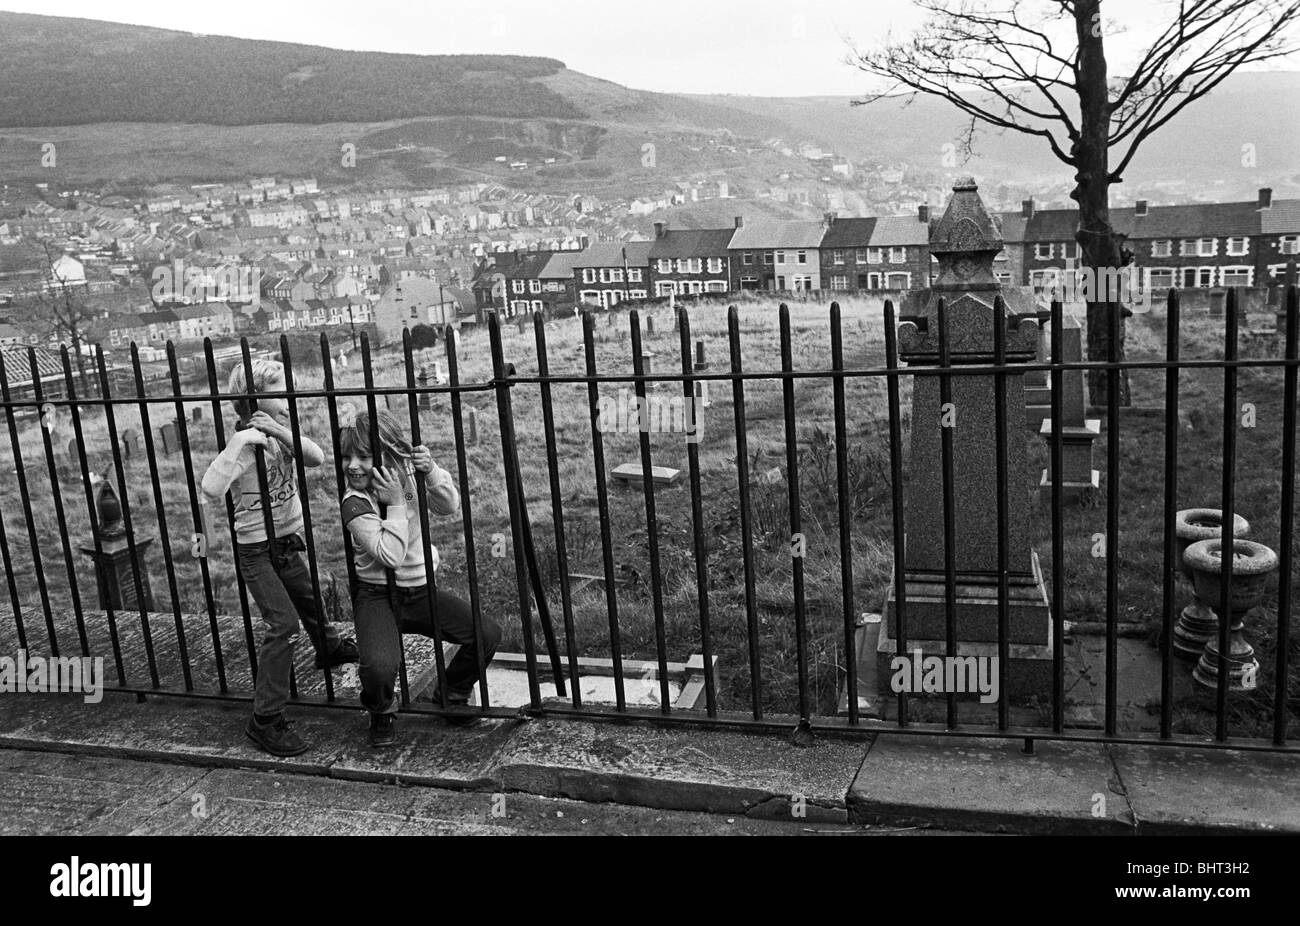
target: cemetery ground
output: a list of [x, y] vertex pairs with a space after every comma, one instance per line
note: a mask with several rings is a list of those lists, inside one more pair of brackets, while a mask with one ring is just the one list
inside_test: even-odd
[[[797, 703], [792, 566], [781, 384], [770, 380], [745, 382], [762, 707], [769, 713], [794, 713]], [[802, 378], [794, 383], [803, 523], [810, 682], [815, 714], [835, 713], [849, 653], [845, 650], [831, 380]], [[711, 382], [699, 447], [712, 650], [717, 659], [719, 709], [748, 710], [751, 684], [731, 385]], [[78, 548], [92, 545], [77, 459], [62, 467], [63, 524], [55, 515], [38, 418], [18, 424], [29, 499], [20, 499], [8, 440], [0, 440], [5, 526], [31, 647], [43, 645], [38, 568], [55, 610], [71, 610], [62, 537], [73, 547], [83, 607], [95, 606], [93, 573]], [[1120, 425], [1119, 623], [1155, 651], [1162, 610], [1163, 419], [1123, 412]], [[578, 654], [608, 658], [610, 646], [586, 384], [552, 384], [555, 444]], [[885, 378], [848, 377], [845, 385], [855, 614], [880, 611], [891, 580], [893, 551]], [[478, 442], [466, 448], [470, 483], [461, 490], [473, 516], [480, 607], [503, 626], [502, 652], [523, 651], [495, 391], [464, 392], [462, 405], [477, 412]], [[140, 448], [126, 464], [130, 514], [138, 538], [157, 537], [159, 514], [148, 467], [157, 466], [176, 582], [174, 602], [157, 540], [145, 555], [158, 613], [208, 614], [182, 454], [165, 455], [157, 429], [176, 415], [175, 404], [148, 406], [155, 448], [152, 460]], [[682, 470], [677, 483], [655, 486], [667, 659], [682, 662], [702, 651], [686, 443], [682, 434], [651, 433], [652, 463]], [[1239, 428], [1236, 509], [1252, 523], [1251, 538], [1278, 548], [1283, 371], [1246, 369], [1239, 374], [1239, 401], [1253, 405], [1251, 425]], [[656, 659], [656, 637], [643, 490], [608, 481], [621, 648], [624, 659]], [[1182, 370], [1178, 507], [1220, 507], [1223, 372]], [[1096, 539], [1105, 532], [1105, 495], [1116, 483], [1105, 469], [1106, 424], [1093, 455], [1103, 488], [1064, 510], [1065, 619], [1079, 628], [1105, 621], [1105, 561]], [[539, 386], [522, 382], [510, 391], [523, 480], [550, 611], [563, 650], [565, 633]], [[298, 402], [302, 431], [326, 449], [326, 465], [308, 473], [307, 489], [323, 595], [336, 620], [350, 620], [329, 423], [324, 399], [306, 398]], [[1272, 719], [1275, 613], [1262, 607], [1247, 618], [1246, 632], [1260, 662], [1258, 687], [1228, 700], [1232, 735], [1266, 736]], [[883, 319], [879, 300], [842, 300], [845, 369], [884, 367]], [[740, 300], [741, 357], [746, 372], [780, 370], [776, 301]], [[825, 303], [792, 302], [793, 369], [830, 370], [829, 312]], [[217, 614], [240, 614], [229, 534], [220, 511], [205, 551]], [[432, 538], [443, 558], [439, 584], [468, 599], [465, 545], [460, 518], [432, 519]], [[630, 375], [632, 363], [627, 313], [595, 318], [597, 372]], [[725, 303], [690, 307], [691, 340], [703, 339], [710, 373], [729, 369]], [[545, 327], [551, 375], [585, 373], [580, 321], [563, 317]], [[420, 416], [424, 439], [441, 465], [457, 473], [449, 397], [438, 393]], [[653, 309], [654, 333], [643, 337], [656, 373], [683, 369], [679, 337], [667, 308]], [[1200, 314], [1183, 318], [1182, 358], [1222, 358], [1223, 320]], [[216, 453], [211, 401], [184, 401], [196, 478]], [[1164, 312], [1131, 318], [1127, 349], [1130, 360], [1164, 358]], [[461, 384], [484, 383], [492, 377], [487, 331], [464, 331], [460, 352]], [[1174, 707], [1175, 732], [1206, 733], [1213, 729], [1213, 691], [1187, 693]], [[80, 407], [91, 470], [111, 471], [110, 442], [101, 409]], [[521, 333], [509, 319], [503, 326], [504, 353], [524, 377], [538, 372], [532, 319]], [[638, 432], [602, 434], [606, 469], [640, 461]], [[376, 386], [405, 386], [401, 349], [387, 346], [373, 353]], [[1164, 371], [1133, 371], [1133, 404], [1163, 407]], [[1050, 508], [1033, 508], [1031, 536], [1051, 588]], [[346, 369], [336, 361], [347, 334], [332, 337], [337, 388], [361, 387], [360, 352], [351, 351]], [[294, 355], [294, 381], [299, 389], [321, 387], [320, 354]], [[1031, 462], [1019, 485], [1034, 493], [1048, 453], [1038, 434], [1026, 434]], [[1242, 334], [1241, 357], [1277, 356], [1282, 342]], [[145, 429], [137, 407], [114, 407], [116, 431]], [[20, 510], [30, 502], [41, 562], [34, 562]], [[1291, 654], [1290, 736], [1297, 728], [1298, 663]], [[91, 652], [108, 655], [107, 630], [91, 626]], [[911, 380], [901, 376], [905, 455]], [[54, 444], [66, 446], [73, 429], [61, 410]], [[961, 419], [961, 378], [953, 377], [959, 427], [993, 427]], [[666, 398], [682, 395], [678, 380], [648, 390]], [[389, 404], [401, 421], [409, 421], [405, 395]], [[185, 383], [186, 395], [206, 395], [206, 380]], [[154, 635], [175, 634], [169, 622], [158, 619]], [[619, 384], [601, 384], [600, 394], [616, 399]], [[233, 414], [226, 405], [220, 410], [230, 434]], [[1036, 706], [1047, 723], [1050, 702]], [[1178, 608], [1189, 599], [1180, 583]], [[365, 397], [346, 399], [362, 410]], [[169, 394], [161, 382], [149, 394]]]

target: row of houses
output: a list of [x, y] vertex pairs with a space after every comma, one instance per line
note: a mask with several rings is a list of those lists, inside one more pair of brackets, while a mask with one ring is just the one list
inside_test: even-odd
[[[929, 251], [930, 207], [922, 205], [913, 216], [842, 218], [829, 212], [819, 221], [745, 221], [737, 216], [733, 227], [717, 229], [671, 229], [657, 222], [652, 241], [598, 242], [580, 251], [518, 251], [489, 257], [476, 268], [472, 288], [478, 314], [494, 309], [510, 316], [529, 311], [571, 311], [578, 304], [608, 309], [622, 301], [683, 295], [753, 291], [790, 292], [897, 292], [928, 285], [937, 267]], [[1140, 201], [1132, 208], [1112, 211], [1113, 226], [1123, 235], [1145, 286], [1192, 288], [1263, 286], [1281, 280], [1290, 261], [1300, 254], [1300, 200], [1275, 201], [1266, 187], [1255, 202], [1156, 206]], [[1000, 214], [1005, 247], [995, 261], [995, 274], [1004, 284], [1046, 287], [1063, 272], [1079, 265], [1076, 209], [1040, 210], [1028, 199], [1020, 212]]]

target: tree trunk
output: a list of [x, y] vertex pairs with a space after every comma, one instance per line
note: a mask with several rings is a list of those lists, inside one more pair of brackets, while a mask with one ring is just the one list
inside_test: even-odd
[[[1079, 45], [1077, 88], [1080, 106], [1080, 132], [1072, 147], [1076, 185], [1070, 196], [1079, 203], [1079, 228], [1076, 236], [1085, 268], [1094, 271], [1094, 284], [1107, 279], [1095, 271], [1123, 267], [1131, 256], [1126, 253], [1110, 222], [1108, 192], [1111, 181], [1108, 158], [1108, 138], [1111, 116], [1100, 14], [1100, 0], [1081, 0], [1076, 7], [1076, 28]], [[1121, 303], [1108, 301], [1102, 286], [1094, 285], [1088, 295], [1086, 331], [1088, 361], [1111, 361], [1111, 324], [1114, 313], [1122, 312]], [[1087, 378], [1090, 404], [1097, 406], [1105, 405], [1108, 397], [1108, 374], [1103, 371], [1090, 371]], [[1131, 404], [1127, 370], [1121, 370], [1119, 378], [1119, 405]], [[1119, 337], [1114, 347], [1114, 361], [1124, 361], [1124, 320], [1121, 314], [1119, 321]]]

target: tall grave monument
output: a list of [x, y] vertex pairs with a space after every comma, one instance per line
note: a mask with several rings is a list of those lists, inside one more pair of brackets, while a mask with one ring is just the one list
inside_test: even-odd
[[[902, 611], [908, 656], [944, 656], [946, 649], [942, 428], [950, 424], [952, 441], [956, 592], [956, 656], [996, 657], [998, 650], [998, 515], [996, 485], [995, 378], [992, 374], [952, 375], [952, 414], [944, 414], [938, 375], [915, 376], [905, 500], [905, 599]], [[1005, 359], [1008, 364], [1028, 364], [1036, 358], [1039, 336], [1033, 293], [1026, 287], [1001, 287], [991, 266], [1003, 243], [1000, 228], [984, 207], [972, 178], [958, 180], [944, 215], [930, 226], [930, 249], [940, 268], [932, 287], [907, 293], [902, 302], [898, 339], [901, 361], [914, 366], [938, 366], [940, 355], [938, 301], [945, 301], [951, 365], [991, 365], [994, 358], [994, 299], [1000, 295], [1006, 304]], [[1034, 694], [1050, 694], [1052, 673], [1049, 603], [1038, 560], [1029, 540], [1032, 478], [1028, 468], [1024, 376], [1006, 377], [1004, 416], [1007, 432], [1008, 636], [1007, 697], [1020, 701]], [[877, 654], [880, 679], [891, 679], [890, 663], [896, 652], [897, 589], [890, 588]]]

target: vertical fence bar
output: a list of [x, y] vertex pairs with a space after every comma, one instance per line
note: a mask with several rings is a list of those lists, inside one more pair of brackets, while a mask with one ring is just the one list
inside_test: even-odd
[[690, 345], [691, 337], [689, 315], [685, 308], [678, 308], [680, 350], [683, 376], [683, 418], [694, 424], [694, 440], [687, 434], [687, 451], [691, 496], [693, 535], [693, 547], [697, 585], [697, 597], [699, 609], [706, 707], [709, 717], [717, 715], [716, 690], [713, 667], [713, 656], [708, 587], [708, 558], [705, 537], [698, 444], [703, 432], [704, 404], [695, 402], [695, 383]]
[[[454, 439], [461, 492], [462, 524], [464, 532], [467, 580], [476, 645], [477, 666], [479, 675], [480, 707], [485, 710], [490, 707], [482, 632], [482, 621], [471, 504], [471, 493], [463, 418], [455, 333], [449, 324], [444, 330]], [[575, 676], [574, 689], [579, 687]]]
[[597, 374], [594, 335], [594, 317], [589, 310], [583, 313], [583, 336], [593, 454], [593, 465], [596, 487], [603, 562], [603, 567], [617, 711], [626, 711], [626, 698], [624, 685], [615, 578], [607, 481], [606, 478], [598, 384], [594, 378]]
[[1051, 345], [1051, 393], [1052, 434], [1050, 450], [1050, 465], [1053, 475], [1051, 495], [1052, 605], [1053, 680], [1052, 687], [1052, 728], [1055, 733], [1062, 732], [1064, 724], [1064, 637], [1065, 591], [1063, 437], [1063, 410], [1064, 372], [1061, 366], [1063, 362], [1063, 305], [1058, 299], [1050, 302]]
[[[254, 461], [268, 554], [268, 560], [274, 570], [276, 545], [278, 540], [274, 527], [274, 519], [264, 447], [254, 446]], [[258, 410], [258, 402], [254, 392], [251, 353], [247, 337], [241, 339], [241, 360], [245, 373], [245, 400], [248, 406], [250, 415]], [[291, 663], [289, 681], [291, 698], [297, 699], [296, 669]]]
[[519, 497], [520, 479], [517, 466], [518, 459], [513, 426], [509, 376], [504, 358], [499, 318], [493, 312], [489, 317], [489, 328], [507, 494], [510, 515], [518, 597], [524, 642], [531, 706], [533, 710], [541, 710], [541, 700], [534, 635], [521, 521], [523, 515]]
[[[1227, 701], [1230, 662], [1231, 586], [1233, 581], [1236, 452], [1238, 415], [1238, 370], [1230, 364], [1238, 358], [1237, 289], [1233, 287], [1228, 290], [1226, 305], [1224, 357], [1222, 496], [1223, 527], [1221, 533], [1221, 561], [1218, 633], [1219, 655], [1216, 696], [1216, 739], [1222, 741], [1228, 738]], [[1278, 682], [1285, 684], [1285, 677]]]
[[113, 466], [116, 471], [123, 524], [130, 554], [142, 630], [152, 687], [160, 687], [156, 657], [142, 583], [142, 566], [136, 545], [132, 523], [125, 471], [118, 441], [109, 379], [103, 349], [97, 346], [96, 357], [107, 426], [109, 434]]
[[[26, 527], [32, 554], [33, 566], [46, 626], [51, 655], [59, 656], [59, 649], [40, 548], [31, 505], [27, 503], [23, 505]], [[15, 470], [20, 498], [29, 500], [30, 496], [17, 428], [16, 411], [12, 401], [3, 352], [0, 352], [0, 393], [4, 401]], [[33, 380], [39, 379], [39, 371], [33, 367], [31, 373]]]
[[[103, 562], [103, 548], [87, 457], [80, 411], [76, 401], [76, 390], [67, 345], [62, 345], [60, 350], [64, 374], [65, 388], [68, 396], [83, 486], [95, 555], [98, 562]], [[106, 614], [110, 640], [119, 686], [127, 685], [115, 612], [111, 600], [106, 595], [100, 603]], [[3, 551], [5, 567], [10, 580], [10, 591], [18, 615], [16, 592], [12, 579], [12, 569], [7, 542], [0, 529], [0, 547]], [[24, 647], [21, 619], [19, 618], [20, 646]]]
[[[431, 558], [427, 552], [432, 546], [432, 538], [426, 493], [422, 475], [417, 473], [415, 491], [424, 555], [424, 568], [426, 580], [426, 595], [430, 612], [435, 648], [435, 665], [438, 677], [440, 703], [444, 706], [450, 705], [446, 680], [446, 672], [435, 569]], [[405, 363], [408, 407], [412, 446], [422, 445], [421, 425], [416, 390], [415, 372], [410, 330], [404, 327], [402, 334], [403, 358]]]
[[[891, 298], [884, 301], [886, 366], [889, 371], [886, 377], [892, 498], [893, 569], [896, 655], [901, 657], [906, 655], [906, 626], [904, 616], [906, 599], [905, 562], [905, 491], [902, 464], [902, 440], [897, 335], [895, 310]], [[897, 698], [899, 727], [908, 724], [908, 704], [906, 692], [900, 691]]]
[[175, 349], [173, 342], [167, 341], [166, 349], [172, 392], [176, 398], [175, 407], [178, 425], [178, 436], [180, 444], [194, 530], [202, 545], [201, 552], [197, 555], [209, 621], [220, 692], [224, 694], [228, 693], [228, 686], [208, 560], [208, 548], [211, 540], [207, 535], [209, 526], [204, 516], [204, 507], [200, 502], [185, 411]]
[[745, 397], [740, 344], [738, 310], [734, 304], [728, 308], [728, 330], [734, 422], [741, 533], [741, 539], [751, 683], [752, 716], [756, 720], [762, 720], [760, 645], [756, 590], [756, 573], [753, 558], [753, 538]]
[[[229, 491], [225, 495], [226, 518], [231, 544], [231, 552], [235, 568], [237, 589], [244, 629], [248, 661], [251, 676], [255, 679], [257, 671], [257, 653], [246, 584], [242, 574], [238, 550], [239, 542], [235, 525], [234, 502]], [[226, 445], [222, 412], [219, 396], [223, 391], [218, 381], [212, 344], [210, 338], [204, 338], [205, 363], [210, 392], [217, 452], [222, 452]]]
[[[852, 529], [848, 479], [848, 463], [845, 382], [841, 374], [832, 377], [838, 504], [840, 560], [841, 564], [841, 591], [844, 625], [846, 687], [848, 702], [848, 714], [850, 725], [859, 723], [857, 654], [856, 649], [856, 625], [853, 588]], [[838, 301], [833, 301], [830, 306], [832, 369], [836, 374], [842, 373], [844, 366], [841, 310]]]
[[1177, 541], [1176, 532], [1178, 480], [1179, 372], [1177, 365], [1180, 353], [1180, 304], [1177, 290], [1169, 289], [1167, 296], [1166, 360], [1172, 364], [1166, 368], [1165, 387], [1165, 438], [1164, 461], [1165, 497], [1164, 501], [1161, 653], [1160, 737], [1167, 740], [1171, 735], [1173, 696], [1173, 659], [1172, 640], [1175, 606], [1175, 580], [1182, 566], [1177, 561]]
[[[998, 523], [997, 542], [998, 595], [997, 608], [998, 638], [998, 728], [1006, 731], [1008, 723], [1008, 701], [1006, 675], [1009, 658], [1008, 624], [1009, 620], [1009, 512], [1006, 356], [1006, 307], [1002, 295], [994, 298], [993, 326], [994, 365], [998, 367], [994, 382], [995, 416], [995, 487]], [[1061, 481], [1058, 474], [1053, 482]]]
[[[15, 580], [15, 573], [13, 565], [7, 531], [4, 525], [3, 514], [0, 512], [0, 554], [2, 558], [8, 590], [13, 611], [19, 649], [26, 651], [28, 648], [25, 624], [22, 613], [22, 608]], [[5, 415], [12, 415], [12, 409], [6, 406]], [[84, 449], [79, 444], [79, 449], [84, 459]]]
[[[344, 554], [349, 581], [350, 608], [357, 591], [358, 581], [353, 545], [350, 531], [343, 525], [341, 507], [346, 484], [343, 467], [343, 456], [340, 444], [340, 428], [333, 370], [333, 360], [330, 350], [327, 335], [322, 331], [320, 338], [322, 361], [322, 379], [323, 389], [327, 395], [327, 410], [330, 426], [332, 452], [336, 479], [337, 494], [340, 506], [340, 526], [343, 526], [342, 534]], [[334, 593], [337, 597], [337, 586]]]
[[1116, 366], [1121, 328], [1121, 307], [1116, 301], [1107, 304], [1109, 328], [1107, 351], [1107, 419], [1108, 425], [1107, 458], [1106, 577], [1105, 731], [1107, 737], [1116, 735], [1117, 711], [1118, 567], [1120, 482], [1119, 473], [1119, 459], [1120, 433], [1119, 410], [1120, 369]]
[[[314, 603], [319, 617], [318, 633], [323, 644], [326, 639], [325, 631], [329, 617], [326, 613], [320, 588], [319, 574], [312, 528], [312, 519], [301, 432], [297, 398], [295, 394], [291, 353], [287, 335], [282, 333], [280, 339], [281, 358], [284, 371], [285, 390], [288, 395], [289, 425], [293, 440], [293, 452], [303, 524], [304, 540]], [[325, 657], [326, 665], [323, 672], [327, 700], [334, 701], [334, 689], [331, 668], [328, 664], [329, 655], [327, 651], [320, 654]]]
[[[794, 397], [794, 379], [786, 375], [782, 380], [784, 430], [786, 452], [789, 512], [792, 552], [792, 569], [796, 632], [796, 649], [799, 695], [800, 726], [805, 728], [810, 724], [809, 684], [807, 643], [807, 620], [804, 584], [803, 551], [798, 545], [804, 540], [802, 533], [802, 519]], [[788, 374], [793, 372], [791, 327], [789, 309], [784, 302], [779, 307], [780, 344], [782, 372]]]
[[1300, 331], [1300, 294], [1294, 284], [1287, 289], [1285, 297], [1286, 326], [1285, 341], [1284, 396], [1282, 462], [1282, 495], [1280, 513], [1280, 570], [1278, 597], [1274, 683], [1274, 720], [1273, 743], [1278, 746], [1285, 746], [1287, 739], [1288, 651], [1290, 644], [1290, 610], [1292, 602], [1291, 580], [1293, 569], [1297, 402], [1297, 360], [1300, 355], [1297, 348]]
[[541, 381], [539, 389], [547, 454], [547, 465], [553, 524], [556, 546], [556, 560], [561, 593], [561, 600], [572, 692], [571, 697], [575, 708], [581, 708], [579, 672], [567, 549], [563, 519], [562, 490], [559, 475], [559, 458], [556, 444], [551, 384], [545, 379], [550, 375], [544, 321], [540, 314], [535, 313], [534, 322], [538, 370]]
[[[952, 427], [943, 424], [941, 419], [940, 426], [943, 515], [945, 590], [945, 652], [950, 657], [956, 657], [956, 565], [954, 458]], [[941, 416], [952, 407], [951, 374], [945, 371], [951, 366], [948, 307], [942, 296], [937, 303], [939, 366], [944, 372], [939, 373]], [[946, 722], [949, 729], [956, 727], [958, 720], [955, 692], [950, 690], [946, 695]]]
[[130, 346], [131, 364], [136, 388], [142, 433], [155, 506], [165, 571], [166, 571], [183, 677], [186, 691], [194, 690], [188, 649], [179, 601], [179, 592], [166, 517], [165, 504], [157, 467], [157, 457], [153, 440], [151, 419], [149, 414], [146, 389], [140, 364], [138, 347], [133, 341]]
[[661, 712], [667, 714], [671, 710], [667, 673], [666, 636], [662, 595], [662, 576], [658, 540], [658, 523], [655, 503], [649, 432], [647, 392], [642, 354], [642, 344], [638, 310], [632, 309], [629, 314], [633, 369], [635, 377], [634, 389], [638, 404], [640, 422], [639, 441], [643, 491], [650, 564]]
[[[59, 533], [65, 561], [65, 567], [77, 630], [83, 656], [89, 656], [89, 645], [69, 535], [59, 476], [52, 439], [52, 432], [54, 427], [55, 405], [48, 406], [49, 413], [47, 417], [40, 377], [37, 373], [37, 360], [35, 348], [28, 346], [29, 368], [32, 372], [33, 396], [38, 405], [42, 420], [41, 433], [57, 523], [62, 527]], [[12, 415], [12, 410], [8, 410], [8, 414]]]
[[[372, 465], [383, 466], [387, 461], [383, 460], [382, 446], [378, 424], [377, 409], [370, 344], [368, 333], [362, 332], [360, 339], [366, 404], [369, 423], [368, 441], [371, 451]], [[388, 596], [394, 619], [398, 624], [399, 649], [400, 657], [399, 664], [400, 702], [403, 708], [410, 705], [409, 683], [404, 644], [401, 639], [395, 576], [393, 569], [385, 569]], [[381, 520], [387, 517], [387, 505], [381, 501], [379, 505], [379, 516]], [[422, 487], [417, 487], [418, 494]]]

